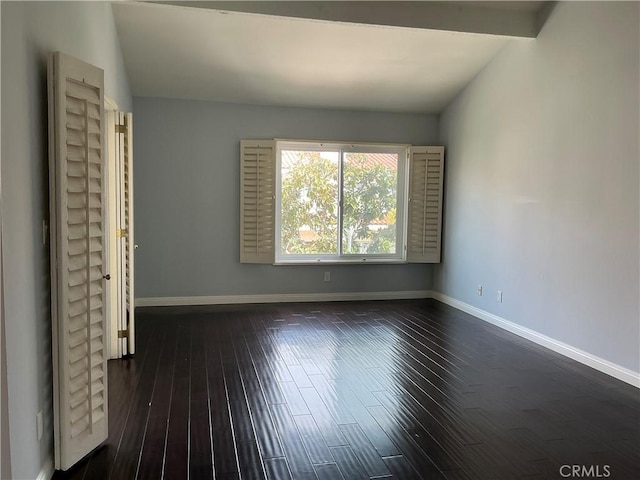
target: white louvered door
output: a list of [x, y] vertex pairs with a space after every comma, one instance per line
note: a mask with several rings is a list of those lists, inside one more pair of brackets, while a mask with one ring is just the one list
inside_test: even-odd
[[274, 263], [275, 253], [275, 142], [267, 140], [241, 140], [241, 190], [240, 249], [240, 263]]
[[118, 267], [119, 271], [117, 277], [118, 287], [118, 350], [119, 356], [135, 354], [135, 323], [134, 286], [133, 282], [134, 270], [133, 208], [133, 204], [132, 131], [132, 114], [128, 113], [116, 112], [116, 118], [115, 127], [116, 131], [117, 159], [117, 205], [118, 227], [117, 231]]
[[104, 131], [103, 70], [58, 52], [50, 56], [49, 71], [50, 191], [53, 343], [55, 468], [67, 470], [107, 438], [107, 372], [105, 306], [106, 259], [103, 247], [105, 193], [103, 188], [104, 152]]
[[440, 146], [432, 147], [410, 147], [409, 198], [407, 252], [407, 261], [413, 263], [440, 263], [441, 253], [442, 209], [443, 195], [444, 165], [444, 147]]

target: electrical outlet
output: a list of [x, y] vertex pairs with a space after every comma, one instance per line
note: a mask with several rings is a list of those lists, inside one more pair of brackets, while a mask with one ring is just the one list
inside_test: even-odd
[[482, 296], [483, 294], [483, 287], [482, 285], [478, 285], [477, 290], [477, 294], [478, 296]]
[[502, 303], [503, 301], [503, 295], [502, 291], [497, 291], [497, 301], [498, 303]]
[[329, 271], [325, 271], [327, 272], [324, 272], [324, 280], [325, 282], [329, 282], [331, 280], [331, 276]]
[[43, 422], [43, 411], [41, 410], [36, 416], [37, 437], [38, 441], [42, 439], [43, 433], [43, 427], [44, 429]]

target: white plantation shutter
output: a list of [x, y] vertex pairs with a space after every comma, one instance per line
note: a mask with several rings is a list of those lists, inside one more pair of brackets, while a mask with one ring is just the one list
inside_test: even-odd
[[410, 147], [409, 197], [407, 249], [407, 261], [413, 263], [439, 263], [441, 254], [442, 206], [443, 199], [444, 147], [438, 146], [434, 147]]
[[133, 209], [133, 191], [132, 144], [133, 140], [132, 129], [132, 114], [128, 113], [116, 112], [116, 122], [115, 120], [118, 170], [117, 190], [119, 199], [118, 226], [117, 233], [119, 265], [119, 272], [117, 276], [118, 288], [118, 304], [119, 308], [118, 321], [119, 341], [118, 350], [119, 356], [135, 353], [134, 288], [133, 280], [134, 266]]
[[126, 243], [126, 303], [128, 314], [127, 326], [128, 336], [128, 354], [135, 354], [135, 328], [134, 315], [135, 307], [134, 284], [134, 253], [135, 249], [134, 234], [134, 216], [133, 193], [133, 132], [132, 134], [133, 123], [132, 114], [128, 113], [123, 115], [125, 122], [125, 134], [126, 144], [124, 161], [125, 169], [125, 200], [126, 206], [125, 223], [127, 232]]
[[103, 99], [103, 70], [56, 52], [50, 57], [49, 68], [50, 181], [53, 348], [54, 378], [55, 468], [66, 470], [107, 438], [107, 380], [104, 270], [106, 263], [103, 248], [104, 199], [103, 180], [104, 156], [103, 133], [104, 104]]
[[241, 140], [241, 155], [240, 248], [240, 263], [274, 263], [275, 249], [275, 142], [268, 140]]

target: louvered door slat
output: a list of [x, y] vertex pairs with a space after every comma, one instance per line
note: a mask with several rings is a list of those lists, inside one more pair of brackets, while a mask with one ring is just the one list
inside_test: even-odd
[[408, 220], [407, 261], [414, 263], [439, 263], [441, 255], [442, 197], [443, 191], [444, 156], [444, 147], [411, 147], [410, 153], [409, 200]]
[[54, 347], [54, 373], [55, 467], [65, 471], [107, 438], [106, 374], [104, 297], [103, 260], [103, 162], [103, 70], [56, 52], [50, 59], [49, 72], [50, 112], [50, 170], [52, 257], [52, 305]]
[[241, 145], [241, 180], [240, 259], [241, 263], [273, 263], [275, 256], [275, 141], [242, 140]]

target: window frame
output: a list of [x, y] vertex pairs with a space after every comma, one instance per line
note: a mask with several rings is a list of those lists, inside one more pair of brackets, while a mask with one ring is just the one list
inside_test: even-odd
[[[410, 144], [357, 142], [275, 139], [275, 253], [274, 264], [279, 265], [306, 264], [348, 264], [407, 263], [408, 209]], [[338, 151], [338, 173], [337, 254], [285, 254], [281, 253], [282, 235], [282, 150], [325, 151]], [[398, 155], [396, 205], [396, 252], [392, 254], [355, 254], [343, 253], [343, 227], [344, 172], [343, 166], [345, 153], [394, 153]]]

